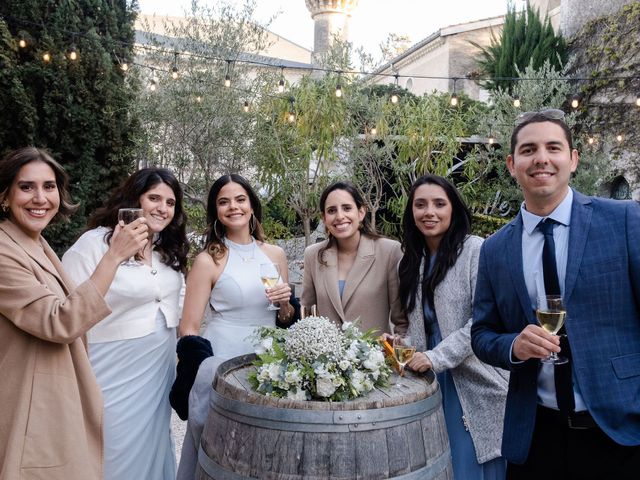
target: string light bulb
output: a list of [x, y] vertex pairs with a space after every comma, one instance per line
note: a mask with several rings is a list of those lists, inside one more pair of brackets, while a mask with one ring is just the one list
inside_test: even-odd
[[19, 47], [24, 49], [25, 48], [27, 47], [27, 43], [25, 39], [24, 38], [20, 38], [18, 42]]
[[521, 106], [521, 101], [519, 96], [517, 95], [516, 94], [513, 98], [513, 106], [516, 108], [520, 108]]
[[51, 60], [51, 54], [49, 52], [45, 52], [42, 56], [43, 61], [47, 63], [49, 63]]
[[579, 107], [580, 103], [580, 98], [578, 94], [572, 96], [570, 104], [573, 109], [577, 109]]
[[278, 91], [279, 93], [283, 93], [285, 88], [285, 82], [283, 78], [281, 78], [278, 83]]
[[342, 90], [342, 88], [339, 82], [336, 87], [335, 94], [335, 95], [337, 98], [341, 98], [343, 93]]
[[395, 93], [391, 96], [390, 100], [392, 104], [397, 104], [399, 100], [399, 98], [397, 94]]
[[245, 101], [243, 107], [244, 112], [249, 112], [249, 102], [247, 101]]
[[178, 69], [176, 65], [175, 64], [172, 68], [172, 72], [171, 75], [174, 80], [178, 79], [179, 75]]
[[129, 68], [128, 64], [125, 62], [121, 63], [120, 66], [121, 70], [126, 72]]
[[231, 80], [229, 75], [228, 74], [225, 76], [224, 85], [225, 87], [229, 88], [231, 85]]
[[370, 131], [371, 136], [375, 136], [377, 133], [377, 131], [376, 127], [372, 127]]
[[587, 140], [587, 141], [589, 145], [593, 145], [595, 143], [595, 139], [594, 137], [590, 135]]
[[458, 105], [459, 101], [457, 96], [454, 92], [451, 96], [450, 101], [450, 105], [454, 107], [455, 107]]
[[202, 98], [199, 94], [196, 98], [196, 102], [199, 103], [201, 103], [202, 102]]
[[635, 102], [636, 106], [640, 107], [640, 96], [639, 94], [636, 98]]
[[288, 114], [288, 119], [289, 123], [293, 123], [295, 120], [294, 105], [294, 101], [295, 101], [294, 97], [290, 97], [289, 100], [290, 106]]
[[399, 98], [396, 92], [398, 88], [399, 74], [396, 73], [394, 76], [395, 80], [394, 81], [394, 91], [390, 98], [391, 103], [393, 104], [397, 104], [399, 100]]
[[616, 137], [616, 139], [619, 143], [623, 141], [623, 137], [624, 138], [622, 134], [618, 134]]
[[75, 45], [72, 45], [69, 51], [68, 56], [69, 60], [74, 61], [76, 61], [78, 58], [78, 54]]

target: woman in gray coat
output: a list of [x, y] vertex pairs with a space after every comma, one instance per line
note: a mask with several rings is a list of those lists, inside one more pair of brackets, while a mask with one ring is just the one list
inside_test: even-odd
[[422, 372], [432, 368], [437, 375], [443, 395], [443, 403], [452, 456], [454, 475], [457, 480], [504, 479], [506, 465], [500, 454], [503, 418], [508, 384], [508, 373], [483, 363], [473, 354], [470, 342], [470, 329], [472, 321], [472, 308], [481, 238], [470, 235], [471, 215], [455, 187], [442, 177], [427, 175], [418, 179], [412, 186], [403, 219], [403, 245], [404, 255], [399, 265], [401, 301], [409, 320], [408, 332], [417, 348], [417, 352], [408, 364], [409, 368]]

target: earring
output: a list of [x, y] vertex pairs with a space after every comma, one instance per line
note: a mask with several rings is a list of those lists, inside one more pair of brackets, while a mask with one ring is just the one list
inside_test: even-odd
[[256, 218], [254, 214], [252, 212], [250, 219], [249, 225], [250, 229], [250, 233], [253, 234], [256, 228], [257, 219]]
[[2, 202], [1, 207], [3, 212], [8, 212], [9, 208], [9, 204], [7, 200], [6, 199]]
[[224, 236], [223, 232], [221, 235], [218, 231], [218, 220], [216, 219], [215, 218], [213, 226], [213, 230], [216, 236], [220, 238], [223, 238]]

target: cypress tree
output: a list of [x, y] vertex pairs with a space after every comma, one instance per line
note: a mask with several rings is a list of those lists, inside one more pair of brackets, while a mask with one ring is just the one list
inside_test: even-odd
[[[496, 78], [502, 77], [513, 78], [518, 77], [518, 70], [522, 71], [530, 65], [538, 71], [547, 59], [553, 68], [561, 72], [568, 56], [566, 43], [562, 35], [556, 35], [548, 17], [543, 23], [537, 11], [529, 3], [524, 11], [517, 13], [514, 5], [510, 3], [505, 19], [502, 32], [499, 38], [493, 37], [491, 43], [487, 48], [471, 42], [482, 51], [478, 63], [483, 74], [489, 77]], [[486, 89], [495, 90], [499, 88], [510, 91], [514, 82], [507, 80], [489, 80], [485, 82]]]
[[[131, 61], [134, 38], [135, 2], [128, 5], [126, 0], [4, 0], [0, 5], [0, 104], [0, 155], [12, 149], [28, 145], [47, 148], [70, 174], [73, 199], [81, 205], [69, 224], [55, 225], [45, 230], [45, 235], [55, 249], [61, 253], [85, 226], [87, 216], [104, 201], [108, 191], [118, 184], [135, 166], [132, 160], [133, 140], [139, 131], [137, 120], [130, 115], [129, 106], [136, 94], [135, 82], [128, 80], [118, 62]], [[42, 60], [46, 51], [50, 54], [50, 61]], [[77, 58], [72, 60], [71, 49], [76, 51]], [[20, 38], [27, 43], [24, 48], [19, 45]]]

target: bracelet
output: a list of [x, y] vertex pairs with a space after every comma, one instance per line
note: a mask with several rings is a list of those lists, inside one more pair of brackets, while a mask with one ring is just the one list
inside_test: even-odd
[[282, 305], [278, 313], [278, 319], [284, 322], [287, 322], [291, 320], [295, 312], [295, 311], [294, 307], [287, 302], [288, 307], [286, 315], [280, 315], [284, 312], [283, 311]]

